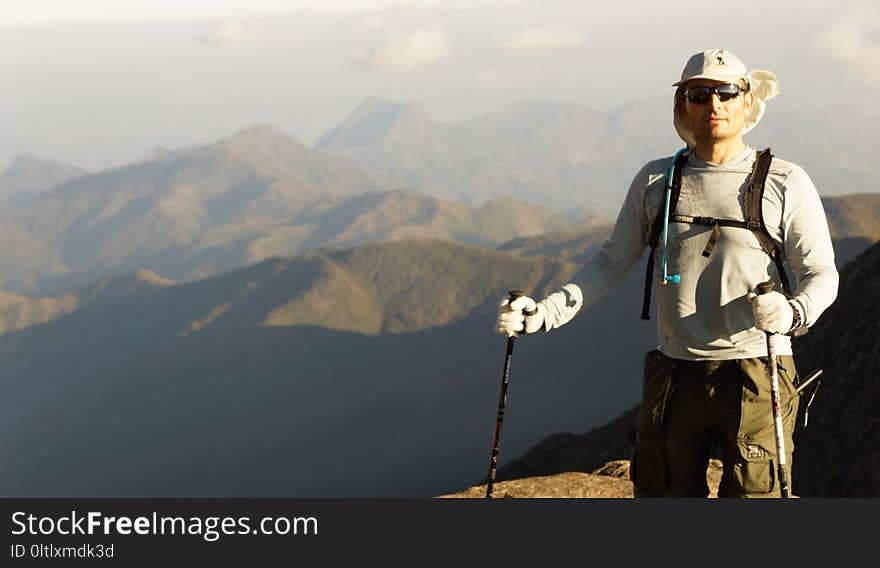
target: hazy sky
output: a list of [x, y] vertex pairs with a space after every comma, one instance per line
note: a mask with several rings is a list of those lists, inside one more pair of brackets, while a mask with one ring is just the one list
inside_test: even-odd
[[725, 47], [740, 56], [750, 68], [770, 69], [779, 76], [783, 91], [767, 110], [845, 103], [875, 115], [880, 87], [880, 1], [862, 0], [836, 2], [800, 0], [737, 0], [733, 2], [520, 0], [322, 1], [288, 0], [0, 0], [0, 126], [0, 169], [22, 151], [96, 170], [142, 158], [153, 148], [208, 143], [253, 124], [268, 122], [309, 145], [367, 97], [374, 96], [401, 101], [418, 100], [437, 120], [456, 120], [499, 109], [520, 98], [581, 102], [606, 111], [631, 100], [669, 96], [687, 57], [706, 48]]

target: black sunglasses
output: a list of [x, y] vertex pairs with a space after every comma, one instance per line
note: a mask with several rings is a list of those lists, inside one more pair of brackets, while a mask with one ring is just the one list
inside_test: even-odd
[[744, 88], [737, 84], [729, 83], [713, 87], [704, 85], [692, 87], [684, 91], [683, 95], [686, 100], [692, 103], [699, 104], [705, 104], [710, 100], [712, 93], [716, 94], [722, 102], [730, 100], [737, 97], [741, 93], [745, 92]]

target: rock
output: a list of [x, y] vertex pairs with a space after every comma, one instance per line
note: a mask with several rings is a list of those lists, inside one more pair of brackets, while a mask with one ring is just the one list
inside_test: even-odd
[[[493, 498], [632, 498], [632, 484], [629, 478], [629, 460], [614, 460], [589, 473], [579, 472], [567, 472], [551, 475], [524, 478], [498, 482], [493, 487]], [[722, 464], [720, 460], [711, 459], [707, 472], [707, 478], [710, 488], [710, 497], [717, 497], [717, 492], [722, 473]], [[438, 496], [442, 498], [486, 498], [486, 484], [470, 487], [466, 491]]]

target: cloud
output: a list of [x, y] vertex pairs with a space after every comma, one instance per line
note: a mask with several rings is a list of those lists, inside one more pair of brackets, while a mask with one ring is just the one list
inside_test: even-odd
[[359, 63], [371, 70], [392, 73], [408, 73], [420, 71], [431, 67], [446, 59], [449, 55], [449, 50], [447, 38], [445, 31], [436, 28], [418, 30], [401, 39], [390, 40], [370, 50], [358, 59]]
[[579, 47], [584, 43], [581, 37], [569, 31], [538, 28], [529, 28], [520, 31], [501, 45], [502, 50], [511, 53], [549, 53], [567, 50]]
[[521, 86], [527, 84], [530, 78], [520, 75], [508, 73], [504, 73], [493, 69], [482, 69], [477, 76], [477, 81], [479, 85], [487, 89], [492, 89], [505, 90]]
[[363, 19], [360, 24], [361, 28], [372, 31], [379, 31], [388, 28], [390, 24], [387, 18], [380, 15], [370, 15]]
[[852, 73], [868, 85], [880, 86], [880, 27], [880, 6], [866, 4], [831, 21], [827, 30], [820, 34], [817, 41], [820, 49], [825, 53], [845, 66]]
[[214, 45], [227, 46], [239, 44], [254, 39], [257, 35], [253, 29], [248, 28], [238, 21], [228, 21], [223, 23], [213, 30], [199, 36], [196, 40], [200, 43], [208, 45]]

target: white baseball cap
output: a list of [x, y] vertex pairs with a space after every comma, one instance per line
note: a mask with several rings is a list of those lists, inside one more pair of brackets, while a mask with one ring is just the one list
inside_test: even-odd
[[[742, 61], [729, 51], [722, 49], [711, 49], [692, 55], [684, 66], [680, 80], [672, 84], [677, 87], [691, 80], [698, 79], [707, 79], [735, 83], [745, 80], [754, 96], [754, 102], [746, 115], [742, 133], [747, 133], [756, 126], [763, 116], [767, 100], [771, 99], [779, 93], [780, 87], [778, 79], [772, 72], [764, 70], [754, 70], [749, 72]], [[689, 145], [693, 145], [693, 137], [687, 132], [683, 132], [683, 125], [676, 119], [675, 126], [679, 134]]]
[[692, 79], [710, 79], [734, 83], [746, 78], [748, 72], [742, 61], [730, 52], [722, 49], [711, 49], [693, 55], [687, 62], [682, 72], [680, 80], [672, 85], [679, 86]]

